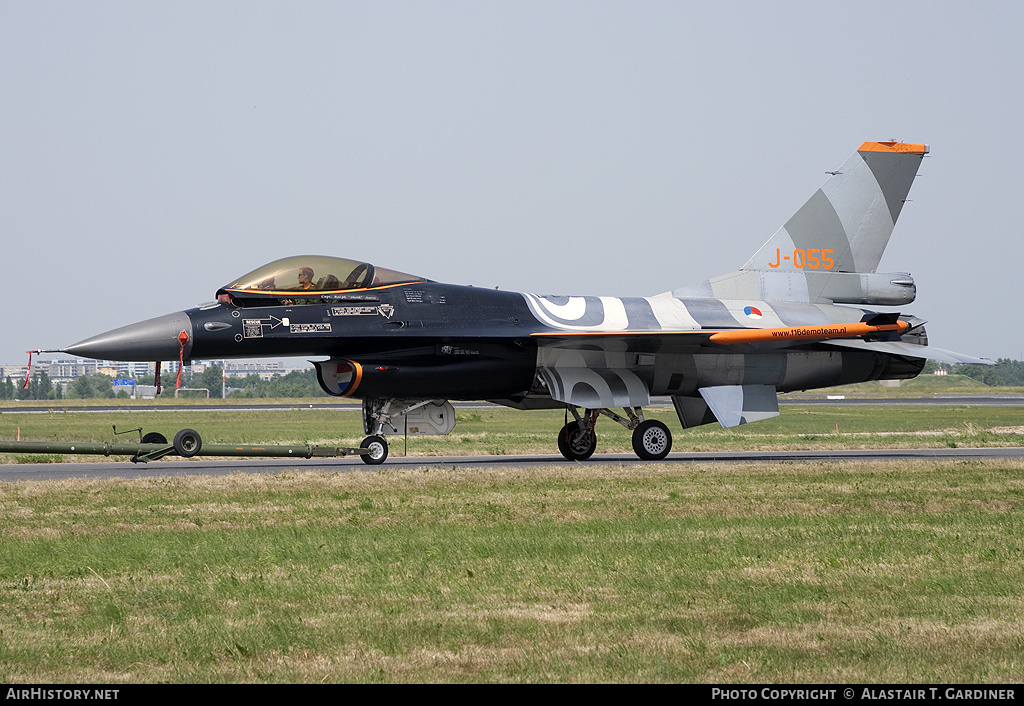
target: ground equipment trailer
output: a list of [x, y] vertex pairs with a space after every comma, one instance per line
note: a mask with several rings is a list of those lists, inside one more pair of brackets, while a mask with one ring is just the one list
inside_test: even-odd
[[143, 463], [169, 456], [188, 458], [201, 456], [320, 458], [359, 456], [365, 463], [373, 465], [382, 463], [387, 455], [387, 445], [377, 441], [378, 437], [371, 436], [364, 440], [360, 448], [304, 445], [277, 446], [233, 444], [203, 444], [200, 435], [194, 429], [181, 429], [169, 443], [162, 434], [152, 432], [142, 435], [139, 428], [140, 440], [136, 442], [9, 441], [0, 440], [0, 453], [78, 454], [112, 456], [125, 455], [134, 463]]

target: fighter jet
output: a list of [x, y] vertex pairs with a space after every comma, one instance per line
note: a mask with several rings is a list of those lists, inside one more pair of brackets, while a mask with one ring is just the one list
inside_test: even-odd
[[64, 352], [91, 358], [126, 361], [180, 361], [289, 356], [313, 357], [320, 385], [328, 394], [362, 400], [365, 462], [377, 465], [388, 456], [388, 434], [450, 434], [455, 424], [452, 400], [487, 400], [518, 409], [566, 409], [568, 422], [557, 434], [557, 446], [565, 458], [582, 462], [597, 449], [596, 424], [602, 415], [632, 430], [633, 451], [644, 460], [661, 460], [671, 451], [672, 433], [663, 422], [643, 416], [653, 396], [670, 396], [683, 429], [716, 422], [727, 428], [779, 415], [777, 393], [877, 380], [908, 379], [920, 374], [926, 359], [975, 363], [989, 362], [929, 346], [923, 320], [900, 313], [882, 313], [867, 307], [901, 307], [915, 301], [917, 286], [909, 273], [876, 270], [928, 146], [895, 142], [865, 142], [738, 271], [649, 297], [547, 296], [441, 283], [357, 260], [320, 256], [294, 256], [271, 262], [217, 289], [214, 302], [109, 331], [71, 345]]

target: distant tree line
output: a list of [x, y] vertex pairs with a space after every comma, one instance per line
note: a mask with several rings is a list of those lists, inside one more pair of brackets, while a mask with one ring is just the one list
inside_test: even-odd
[[27, 389], [23, 380], [14, 381], [9, 375], [0, 385], [0, 400], [11, 400], [15, 399], [28, 400], [57, 400], [63, 398], [62, 385], [54, 384], [46, 372], [38, 372], [31, 377]]
[[952, 367], [950, 371], [953, 374], [963, 375], [979, 381], [990, 386], [1004, 386], [1017, 387], [1024, 386], [1024, 361], [1020, 361], [1008, 359], [998, 359], [995, 366], [987, 366], [960, 364]]
[[[0, 400], [37, 400], [127, 398], [130, 394], [130, 388], [114, 389], [112, 376], [100, 373], [78, 377], [71, 381], [65, 394], [61, 385], [53, 383], [45, 371], [31, 375], [28, 388], [24, 388], [23, 380], [13, 380], [9, 375], [0, 385]], [[303, 398], [327, 396], [320, 387], [314, 369], [303, 369], [276, 376], [270, 380], [264, 380], [254, 373], [244, 376], [227, 376], [223, 383], [229, 396], [247, 398]], [[193, 374], [186, 368], [182, 373], [181, 388], [204, 388], [208, 390], [211, 398], [220, 398], [222, 389], [222, 367], [211, 364], [203, 373]], [[162, 394], [173, 396], [177, 379], [177, 373], [164, 370], [161, 375]], [[136, 385], [155, 385], [155, 374], [136, 376]]]
[[[254, 373], [243, 376], [227, 376], [223, 383], [229, 396], [244, 398], [293, 398], [326, 397], [317, 380], [315, 370], [309, 368], [276, 375], [270, 380], [264, 380]], [[204, 388], [210, 391], [210, 398], [219, 398], [221, 394], [223, 372], [221, 366], [213, 364], [206, 368], [203, 373], [193, 374], [187, 369], [183, 371], [181, 387], [186, 388]], [[176, 383], [177, 373], [162, 372], [161, 381], [164, 390], [172, 394]], [[155, 376], [151, 375], [137, 378], [137, 384], [153, 385]]]
[[321, 387], [317, 379], [315, 369], [295, 370], [285, 374], [276, 376], [269, 381], [265, 381], [255, 374], [250, 374], [244, 377], [231, 376], [227, 377], [227, 386], [234, 389], [230, 396], [249, 398], [293, 398], [324, 397], [328, 396]]

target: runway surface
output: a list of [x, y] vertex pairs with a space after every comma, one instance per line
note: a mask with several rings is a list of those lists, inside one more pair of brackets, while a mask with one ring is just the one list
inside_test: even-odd
[[[596, 454], [586, 462], [569, 462], [559, 455], [541, 455], [414, 457], [390, 456], [383, 465], [370, 466], [355, 458], [159, 461], [143, 464], [133, 464], [127, 461], [116, 462], [0, 465], [0, 481], [51, 480], [74, 478], [130, 478], [205, 475], [226, 475], [234, 473], [276, 473], [301, 471], [342, 472], [373, 472], [430, 467], [461, 468], [514, 466], [609, 465], [625, 467], [653, 463], [640, 460], [632, 454]], [[991, 448], [851, 450], [833, 450], [672, 453], [664, 460], [656, 463], [685, 465], [699, 462], [751, 463], [756, 462], [821, 462], [858, 461], [1019, 459], [1024, 457], [1024, 447], [995, 447]]]
[[[355, 457], [331, 459], [164, 460], [143, 464], [132, 464], [126, 460], [88, 463], [0, 465], [0, 481], [47, 480], [70, 478], [159, 477], [195, 475], [223, 475], [233, 473], [276, 473], [289, 471], [366, 472], [386, 471], [390, 468], [446, 467], [547, 466], [571, 464], [559, 454], [541, 455], [419, 457], [390, 456], [382, 466], [368, 466]], [[672, 453], [662, 463], [684, 464], [709, 461], [734, 463], [769, 462], [930, 459], [999, 459], [1024, 458], [1024, 447], [996, 447], [972, 449], [835, 450]], [[164, 411], [170, 412], [263, 411], [311, 409], [329, 409], [341, 412], [360, 412], [359, 404], [316, 403], [308, 404], [259, 404], [248, 405], [178, 405], [150, 404], [118, 406], [87, 405], [63, 407], [51, 404], [1, 408], [0, 413], [74, 413]], [[843, 398], [779, 396], [780, 405], [837, 406], [972, 406], [1024, 407], [1024, 395], [949, 395], [914, 398]], [[645, 463], [632, 454], [597, 454], [581, 465], [614, 465], [629, 466]], [[466, 409], [498, 406], [487, 402], [456, 402], [455, 407]], [[654, 398], [652, 406], [671, 406], [670, 398]]]

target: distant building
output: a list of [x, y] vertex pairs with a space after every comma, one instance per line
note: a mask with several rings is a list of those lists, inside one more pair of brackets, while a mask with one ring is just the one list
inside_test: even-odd
[[95, 374], [98, 366], [97, 361], [77, 359], [65, 359], [50, 361], [40, 361], [36, 364], [41, 369], [45, 369], [50, 379], [56, 382], [69, 382], [78, 377]]
[[251, 374], [255, 374], [265, 381], [271, 380], [275, 377], [287, 373], [286, 369], [281, 361], [264, 362], [248, 361], [241, 361], [237, 362], [225, 362], [225, 375], [232, 376], [244, 377]]
[[27, 370], [27, 365], [0, 365], [0, 381], [4, 381], [9, 377], [13, 380], [24, 380]]
[[[154, 372], [154, 363], [145, 362], [102, 361], [75, 358], [71, 359], [32, 360], [32, 373], [45, 372], [53, 382], [66, 385], [78, 377], [102, 373], [114, 378], [138, 378], [151, 376]], [[224, 365], [226, 375], [243, 377], [254, 373], [266, 382], [289, 371], [282, 361], [240, 361], [236, 362], [204, 361], [194, 363], [191, 367], [192, 374], [201, 374], [211, 365]], [[0, 365], [0, 381], [6, 380], [8, 376], [13, 380], [24, 380], [28, 369], [27, 364], [19, 365]], [[165, 381], [168, 375], [176, 374], [179, 366], [177, 360], [161, 362], [161, 373]]]
[[245, 361], [236, 362], [218, 361], [197, 361], [192, 363], [191, 368], [192, 375], [201, 375], [210, 367], [215, 365], [222, 367], [225, 375], [243, 377], [253, 374], [258, 375], [263, 381], [269, 381], [278, 375], [282, 375], [287, 371], [282, 362], [278, 361], [267, 362]]
[[[32, 368], [33, 372], [46, 372], [49, 378], [55, 382], [67, 383], [79, 377], [101, 373], [109, 375], [113, 378], [132, 378], [153, 373], [153, 364], [145, 362], [98, 361], [97, 360], [73, 359], [37, 360], [33, 362]], [[13, 379], [15, 371], [24, 379], [27, 366], [0, 366], [0, 373], [4, 376], [10, 374]], [[174, 361], [173, 370], [176, 372], [178, 362]]]

